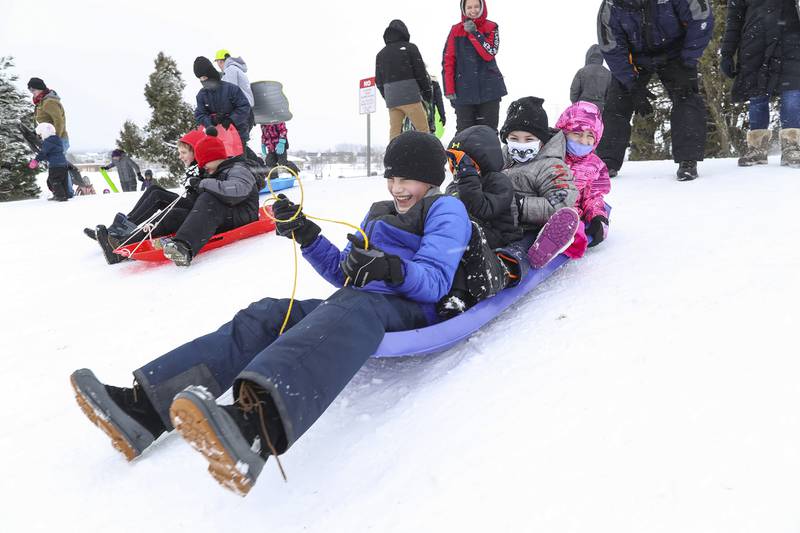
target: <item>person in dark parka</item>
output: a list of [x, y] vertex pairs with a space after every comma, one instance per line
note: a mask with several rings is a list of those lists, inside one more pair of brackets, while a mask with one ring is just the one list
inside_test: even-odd
[[443, 80], [445, 97], [450, 100], [455, 109], [457, 117], [456, 131], [461, 131], [473, 125], [486, 125], [496, 130], [499, 122], [499, 109], [500, 101], [507, 93], [503, 78], [496, 61], [500, 43], [499, 26], [494, 22], [487, 19], [488, 13], [485, 0], [460, 0], [461, 12], [461, 22], [451, 27], [443, 53]]
[[782, 149], [781, 165], [800, 168], [800, 2], [796, 0], [728, 0], [726, 26], [721, 46], [721, 69], [725, 75], [733, 79], [732, 96], [735, 102], [749, 101], [749, 114], [750, 130], [747, 134], [747, 151], [738, 161], [739, 166], [766, 164], [771, 135], [770, 127], [769, 102], [771, 97], [780, 96], [781, 141]]
[[602, 64], [604, 60], [601, 49], [599, 45], [592, 45], [587, 52], [585, 66], [578, 71], [573, 80], [570, 90], [570, 99], [573, 104], [579, 101], [586, 101], [595, 104], [601, 112], [603, 111], [609, 87], [612, 80], [611, 72]]
[[116, 168], [123, 192], [131, 192], [137, 190], [137, 179], [141, 178], [141, 172], [139, 167], [127, 154], [124, 150], [118, 149], [112, 150], [112, 162], [102, 168], [108, 170], [112, 168]]
[[[101, 384], [89, 369], [76, 370], [71, 378], [78, 402], [90, 420], [110, 436], [115, 445], [130, 461], [138, 456], [162, 434], [174, 428], [210, 461], [209, 471], [225, 487], [244, 496], [252, 488], [270, 455], [284, 454], [315, 423], [381, 343], [385, 333], [421, 328], [438, 321], [433, 304], [447, 293], [470, 233], [470, 223], [463, 203], [438, 191], [444, 179], [445, 152], [440, 142], [431, 134], [407, 131], [388, 144], [384, 159], [386, 183], [393, 199], [374, 203], [360, 226], [369, 234], [368, 250], [360, 237], [349, 235], [350, 243], [341, 251], [321, 234], [321, 228], [303, 214], [301, 207], [284, 198], [273, 205], [279, 235], [296, 239], [306, 260], [338, 290], [326, 299], [297, 300], [265, 298], [243, 309], [218, 330], [195, 339], [134, 370], [135, 384], [132, 389]], [[214, 400], [232, 386], [234, 403], [222, 406]], [[281, 335], [288, 314], [287, 330]]]
[[673, 104], [671, 113], [673, 158], [679, 165], [677, 174], [680, 181], [695, 179], [697, 175], [697, 162], [704, 158], [706, 134], [706, 109], [698, 87], [697, 64], [712, 36], [714, 20], [709, 0], [603, 0], [598, 16], [598, 41], [613, 78], [607, 97], [603, 119], [607, 130], [596, 152], [614, 176], [620, 170], [631, 135], [631, 118], [634, 112], [643, 116], [651, 114], [650, 93], [647, 86], [653, 76], [657, 75], [664, 86]]
[[196, 124], [208, 127], [219, 125], [225, 129], [232, 125], [236, 128], [241, 138], [244, 149], [249, 139], [252, 125], [250, 118], [251, 108], [245, 95], [237, 85], [221, 80], [221, 75], [214, 67], [209, 59], [201, 56], [194, 61], [194, 73], [204, 87], [198, 92], [196, 99], [197, 105], [195, 112]]
[[403, 120], [407, 117], [417, 131], [430, 132], [427, 115], [422, 102], [432, 100], [432, 86], [419, 50], [410, 40], [410, 34], [405, 24], [400, 20], [392, 20], [384, 33], [385, 47], [377, 54], [375, 71], [376, 85], [385, 100], [390, 116], [390, 141], [402, 132]]

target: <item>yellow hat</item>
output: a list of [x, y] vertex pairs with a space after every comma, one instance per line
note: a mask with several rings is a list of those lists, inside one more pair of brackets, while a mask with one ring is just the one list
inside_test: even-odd
[[225, 49], [221, 49], [217, 51], [215, 56], [215, 60], [224, 60], [226, 57], [226, 55], [231, 55], [229, 51]]

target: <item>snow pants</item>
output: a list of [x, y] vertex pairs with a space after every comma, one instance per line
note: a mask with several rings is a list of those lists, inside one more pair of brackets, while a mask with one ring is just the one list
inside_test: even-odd
[[346, 288], [339, 290], [326, 300], [295, 301], [284, 335], [277, 336], [289, 305], [289, 299], [265, 298], [238, 312], [232, 320], [215, 331], [176, 348], [135, 371], [134, 375], [167, 427], [171, 428], [168, 411], [174, 396], [189, 385], [203, 386], [217, 397], [232, 386], [236, 395], [240, 379], [254, 383], [269, 393], [282, 423], [285, 439], [276, 436], [274, 440], [284, 444], [277, 451], [283, 453], [317, 420], [377, 348], [386, 333], [424, 327], [427, 323], [423, 309], [419, 304], [397, 296]]
[[[675, 162], [703, 160], [706, 141], [706, 112], [705, 103], [699, 92], [696, 76], [693, 80], [678, 77], [686, 75], [686, 71], [670, 68], [665, 65], [655, 70], [673, 103], [670, 117], [673, 158]], [[630, 90], [614, 78], [609, 89], [603, 118], [605, 126], [605, 132], [596, 153], [606, 164], [609, 170], [619, 170], [622, 166], [626, 150], [630, 142], [632, 127], [633, 103]], [[640, 70], [638, 83], [647, 83], [654, 73], [644, 70]], [[688, 91], [681, 89], [691, 84], [692, 89]]]
[[51, 167], [48, 172], [47, 184], [50, 191], [53, 193], [54, 197], [67, 199], [71, 196], [68, 193], [67, 185], [68, 173], [66, 167]]
[[127, 180], [126, 181], [120, 180], [120, 184], [123, 192], [133, 192], [137, 191], [137, 181], [134, 179], [133, 181]]
[[[252, 217], [248, 217], [241, 212], [247, 208], [243, 205], [235, 206], [229, 206], [210, 193], [202, 192], [197, 198], [192, 207], [185, 215], [183, 220], [176, 232], [175, 239], [188, 244], [194, 256], [216, 233], [225, 232], [258, 219], [257, 211]], [[186, 210], [180, 209], [173, 209], [177, 218]], [[235, 222], [244, 220], [243, 224]]]
[[498, 129], [500, 99], [473, 105], [456, 105], [455, 109], [457, 120], [456, 128], [458, 132], [475, 125], [486, 125], [496, 130]]
[[[146, 189], [132, 209], [127, 215], [128, 220], [138, 225], [148, 219], [158, 211], [164, 209], [180, 196], [173, 192], [156, 185], [152, 185]], [[181, 209], [190, 210], [195, 202], [188, 198], [183, 198], [174, 206]]]

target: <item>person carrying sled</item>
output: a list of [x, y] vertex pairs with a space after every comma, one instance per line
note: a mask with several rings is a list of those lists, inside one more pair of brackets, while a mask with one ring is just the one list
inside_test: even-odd
[[[87, 227], [83, 231], [87, 236], [97, 241], [108, 264], [115, 264], [125, 260], [123, 256], [114, 253], [114, 249], [123, 244], [135, 243], [149, 237], [159, 237], [173, 233], [179, 228], [190, 212], [198, 196], [197, 185], [203, 175], [195, 160], [194, 146], [207, 135], [201, 130], [193, 130], [182, 137], [178, 142], [178, 156], [186, 167], [184, 178], [185, 193], [181, 196], [156, 184], [148, 187], [128, 214], [118, 213], [110, 226], [99, 225], [93, 230]], [[141, 225], [152, 220], [155, 214], [166, 211], [154, 221], [152, 231], [140, 230]]]
[[[587, 247], [593, 247], [604, 241], [607, 236], [609, 222], [603, 197], [610, 192], [611, 186], [607, 166], [594, 152], [602, 138], [604, 127], [599, 108], [592, 103], [579, 101], [566, 109], [556, 123], [556, 128], [562, 131], [567, 138], [566, 161], [572, 172], [579, 196], [576, 206], [583, 222], [578, 227], [573, 244], [564, 252], [572, 259], [582, 257]], [[587, 236], [591, 237], [591, 243], [587, 241]]]
[[703, 160], [706, 140], [706, 104], [699, 92], [697, 65], [713, 34], [714, 18], [711, 3], [707, 0], [603, 0], [598, 15], [598, 41], [613, 78], [607, 97], [604, 114], [606, 133], [596, 152], [606, 164], [612, 177], [620, 171], [631, 134], [631, 118], [633, 113], [648, 117], [653, 111], [648, 85], [654, 74], [658, 76], [672, 102], [671, 116], [672, 148], [674, 161], [679, 164], [677, 175], [679, 182], [698, 178], [697, 162]]
[[[34, 119], [36, 124], [49, 123], [55, 127], [57, 136], [61, 139], [65, 156], [70, 146], [68, 133], [66, 129], [66, 119], [65, 112], [60, 97], [55, 90], [50, 89], [41, 78], [33, 77], [28, 82], [27, 87], [33, 96], [34, 112]], [[69, 198], [73, 197], [73, 190], [72, 181], [68, 172], [67, 175], [66, 190]]]
[[44, 161], [48, 162], [48, 174], [47, 183], [48, 187], [53, 194], [48, 200], [63, 202], [68, 200], [67, 185], [67, 171], [68, 163], [64, 153], [63, 143], [53, 124], [42, 122], [36, 126], [35, 131], [43, 140], [40, 150], [34, 159], [30, 161], [29, 168], [34, 169], [38, 168], [40, 162]]
[[504, 171], [510, 178], [515, 190], [514, 199], [517, 222], [524, 232], [523, 238], [514, 245], [525, 250], [531, 267], [540, 269], [559, 254], [566, 251], [572, 244], [580, 222], [580, 216], [575, 207], [579, 197], [572, 173], [566, 162], [567, 141], [564, 132], [549, 129], [547, 114], [542, 106], [544, 100], [534, 97], [524, 97], [512, 103], [509, 107], [506, 120], [500, 132], [500, 138], [506, 146], [504, 151], [505, 165]]
[[112, 162], [102, 167], [105, 171], [116, 167], [119, 178], [121, 187], [124, 192], [131, 192], [137, 190], [137, 179], [143, 180], [139, 166], [130, 158], [124, 150], [120, 149], [116, 149], [112, 151]]
[[604, 60], [600, 46], [595, 44], [590, 47], [586, 55], [586, 64], [576, 74], [570, 88], [570, 99], [573, 104], [579, 101], [590, 102], [597, 106], [601, 113], [604, 108], [608, 90], [612, 80], [611, 72], [603, 64]]
[[257, 221], [259, 217], [258, 180], [250, 168], [245, 156], [227, 157], [225, 147], [221, 140], [215, 135], [216, 131], [212, 127], [206, 136], [195, 144], [195, 157], [198, 167], [206, 173], [196, 185], [197, 197], [192, 208], [172, 239], [163, 246], [163, 254], [179, 266], [189, 266], [193, 258], [214, 235]]
[[193, 70], [196, 77], [200, 80], [202, 87], [196, 97], [195, 119], [198, 125], [209, 127], [218, 125], [227, 130], [233, 124], [241, 139], [244, 150], [250, 137], [252, 108], [251, 103], [240, 88], [236, 85], [222, 80], [219, 72], [215, 69], [210, 60], [201, 56], [195, 59]]
[[478, 302], [494, 295], [505, 287], [518, 283], [526, 271], [527, 258], [524, 251], [505, 247], [522, 238], [522, 232], [516, 223], [514, 197], [514, 188], [508, 176], [502, 172], [504, 164], [502, 148], [496, 132], [488, 126], [473, 126], [458, 133], [450, 143], [447, 151], [453, 178], [446, 190], [447, 194], [457, 197], [463, 202], [473, 223], [472, 234], [468, 248], [464, 254], [451, 291], [438, 305], [439, 316], [449, 317], [464, 311]]
[[417, 46], [410, 42], [410, 34], [405, 24], [400, 20], [395, 19], [390, 22], [383, 35], [385, 46], [376, 56], [375, 73], [375, 82], [389, 110], [390, 122], [389, 139], [393, 139], [401, 133], [404, 119], [408, 118], [417, 131], [430, 132], [427, 115], [423, 102], [432, 99], [432, 87], [422, 58]]
[[[314, 424], [380, 344], [385, 333], [420, 328], [437, 321], [434, 304], [447, 293], [472, 229], [462, 202], [440, 193], [446, 159], [444, 149], [434, 135], [407, 131], [390, 142], [384, 155], [385, 175], [391, 199], [373, 204], [361, 225], [369, 237], [368, 246], [360, 236], [350, 235], [350, 243], [341, 251], [321, 234], [320, 227], [305, 216], [301, 207], [284, 198], [273, 205], [278, 234], [298, 241], [303, 255], [321, 275], [339, 289], [328, 298], [294, 301], [284, 335], [279, 332], [290, 307], [289, 299], [264, 298], [236, 314], [230, 322], [159, 357], [133, 372], [135, 382], [132, 389], [102, 384], [88, 368], [75, 371], [71, 377], [77, 400], [87, 417], [111, 438], [113, 444], [130, 461], [143, 453], [161, 434], [175, 429], [210, 462], [209, 471], [224, 487], [244, 496], [252, 489], [270, 455], [284, 454]], [[232, 386], [234, 399], [231, 405], [219, 405], [215, 399]]]
[[474, 125], [486, 125], [497, 131], [499, 120], [499, 108], [501, 99], [507, 92], [503, 78], [496, 61], [500, 42], [498, 24], [487, 19], [488, 14], [485, 0], [460, 0], [461, 10], [461, 22], [451, 27], [443, 53], [443, 79], [445, 96], [455, 108], [457, 120], [456, 128], [458, 132]]

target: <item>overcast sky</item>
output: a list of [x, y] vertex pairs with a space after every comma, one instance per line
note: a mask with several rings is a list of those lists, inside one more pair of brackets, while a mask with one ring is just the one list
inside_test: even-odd
[[[185, 98], [193, 107], [199, 85], [191, 69], [196, 55], [212, 56], [218, 48], [228, 48], [234, 56], [242, 56], [249, 66], [250, 81], [277, 80], [283, 83], [294, 117], [287, 127], [292, 148], [325, 149], [340, 143], [366, 143], [366, 118], [358, 114], [358, 80], [374, 75], [374, 57], [383, 45], [382, 32], [394, 17], [405, 21], [431, 72], [441, 79], [441, 55], [450, 26], [460, 20], [459, 0], [404, 0], [400, 2], [349, 0], [336, 2], [316, 0], [292, 1], [227, 2], [200, 0], [178, 3], [160, 1], [38, 0], [34, 2], [7, 0], [0, 18], [0, 55], [14, 55], [21, 89], [32, 75], [40, 77], [62, 96], [73, 151], [112, 147], [126, 118], [144, 126], [150, 113], [142, 92], [153, 67], [153, 60], [160, 50], [176, 59], [187, 83]], [[501, 45], [497, 60], [510, 92], [501, 105], [501, 124], [508, 104], [515, 98], [531, 95], [542, 96], [552, 125], [569, 102], [569, 86], [575, 71], [583, 65], [587, 47], [596, 41], [595, 19], [600, 0], [487, 0], [489, 17], [500, 25]], [[379, 95], [378, 110], [372, 117], [373, 144], [384, 145], [388, 142], [388, 114]], [[454, 133], [455, 117], [451, 107], [446, 103], [449, 121], [445, 141]]]

